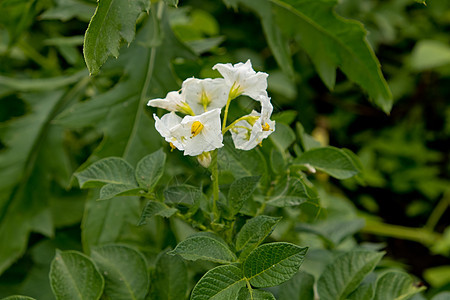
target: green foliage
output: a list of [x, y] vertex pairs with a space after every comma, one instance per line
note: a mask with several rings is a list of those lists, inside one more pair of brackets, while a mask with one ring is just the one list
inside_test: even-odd
[[179, 256], [168, 255], [165, 253], [161, 253], [158, 257], [155, 264], [155, 270], [151, 278], [150, 295], [149, 299], [159, 299], [163, 300], [176, 299], [185, 299], [186, 297], [188, 286], [188, 275], [186, 266], [183, 261]]
[[379, 277], [377, 280], [374, 300], [389, 299], [407, 299], [425, 289], [425, 287], [419, 287], [415, 286], [412, 279], [408, 274], [400, 272], [387, 272]]
[[60, 252], [62, 251], [57, 251], [54, 259], [52, 262], [50, 272], [50, 279], [52, 290], [57, 300], [58, 299], [100, 299], [105, 283], [103, 278], [94, 264], [91, 259], [78, 252], [72, 251]]
[[314, 300], [314, 291], [313, 287], [314, 283], [314, 277], [308, 273], [302, 272], [298, 272], [295, 276], [288, 281], [279, 286], [279, 300]]

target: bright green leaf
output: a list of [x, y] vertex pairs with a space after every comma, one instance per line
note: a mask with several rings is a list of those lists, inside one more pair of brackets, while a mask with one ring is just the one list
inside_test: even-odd
[[383, 274], [377, 279], [375, 291], [375, 296], [372, 300], [404, 300], [408, 299], [415, 294], [426, 289], [426, 287], [418, 287], [415, 285], [411, 276], [405, 273], [396, 271], [392, 271]]
[[245, 286], [245, 281], [241, 269], [233, 265], [225, 265], [223, 266], [219, 266], [207, 272], [199, 281], [194, 288], [191, 295], [191, 300], [206, 300], [210, 299], [219, 300], [223, 300], [236, 299], [240, 289]]
[[418, 71], [422, 71], [427, 69], [431, 69], [443, 66], [450, 64], [450, 46], [446, 43], [434, 40], [422, 40], [418, 41], [411, 53], [411, 66], [414, 70]]
[[237, 258], [224, 241], [213, 233], [202, 232], [194, 235], [179, 243], [174, 250], [170, 251], [169, 254], [174, 255], [178, 254], [185, 259], [194, 261], [200, 259], [220, 263], [229, 263], [235, 261]]
[[144, 188], [148, 191], [152, 191], [163, 174], [166, 156], [162, 149], [161, 149], [141, 159], [138, 163], [136, 169], [136, 179], [140, 187]]
[[104, 285], [104, 280], [91, 259], [80, 253], [75, 251], [64, 251], [64, 252], [57, 250], [56, 255], [51, 264], [50, 273], [50, 281], [53, 292], [57, 300], [64, 300], [68, 299], [79, 300], [98, 300], [102, 296]]
[[168, 207], [168, 206], [163, 203], [155, 201], [149, 200], [151, 201], [148, 201], [143, 211], [142, 212], [141, 217], [138, 224], [139, 226], [142, 225], [146, 224], [147, 219], [157, 215], [165, 218], [169, 218], [170, 217], [177, 212], [177, 209]]
[[299, 157], [295, 159], [294, 164], [300, 164], [305, 165], [307, 164], [332, 176], [339, 179], [346, 179], [358, 174], [359, 170], [358, 166], [355, 165], [352, 158], [344, 151], [340, 149], [333, 147], [325, 147], [321, 148], [316, 148], [305, 152]]
[[326, 267], [318, 281], [317, 286], [318, 292], [321, 298], [332, 300], [344, 300], [349, 294], [355, 290], [362, 281], [366, 275], [370, 273], [375, 267], [384, 254], [376, 252], [358, 250], [354, 250], [343, 254], [339, 256], [330, 264]]
[[236, 215], [242, 207], [245, 201], [250, 198], [255, 190], [260, 178], [259, 176], [252, 176], [250, 177], [243, 177], [236, 180], [231, 184], [227, 199], [228, 201], [228, 208], [232, 216]]
[[141, 12], [149, 9], [150, 2], [145, 0], [138, 0], [127, 2], [116, 0], [99, 0], [97, 9], [89, 24], [88, 28], [85, 35], [84, 46], [83, 50], [86, 63], [90, 73], [97, 74], [100, 68], [110, 55], [117, 57], [119, 56], [119, 50], [120, 42], [122, 38], [129, 44], [133, 41], [135, 34], [135, 24], [138, 17]]
[[308, 273], [300, 271], [292, 278], [288, 281], [284, 283], [279, 286], [279, 291], [278, 300], [314, 300], [314, 277]]
[[145, 258], [141, 253], [127, 246], [117, 245], [109, 245], [93, 249], [91, 253], [92, 258], [105, 278], [105, 294], [112, 299], [143, 299], [146, 295], [149, 284], [149, 275], [147, 270], [147, 266]]
[[277, 224], [281, 219], [280, 217], [273, 217], [261, 215], [248, 220], [243, 226], [236, 236], [236, 250], [241, 252], [239, 256], [241, 260], [247, 257], [249, 253], [263, 242], [265, 238], [269, 236], [272, 232]]
[[289, 280], [292, 276], [296, 274], [299, 268], [302, 263], [308, 248], [303, 248], [293, 244], [280, 242], [261, 245], [252, 251], [243, 263], [243, 269], [244, 275], [254, 287], [266, 287], [275, 286]]
[[101, 160], [91, 165], [84, 170], [75, 174], [79, 182], [81, 188], [89, 188], [102, 186], [105, 184], [114, 184], [131, 186], [137, 187], [137, 183], [135, 179], [133, 167], [127, 162], [124, 159], [116, 157], [109, 157]]

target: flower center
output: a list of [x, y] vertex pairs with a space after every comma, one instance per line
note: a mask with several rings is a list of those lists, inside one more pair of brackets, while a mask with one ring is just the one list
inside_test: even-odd
[[191, 134], [192, 134], [191, 138], [194, 137], [200, 133], [204, 127], [204, 126], [200, 121], [196, 121], [192, 124], [191, 129]]
[[206, 112], [207, 110], [207, 108], [211, 102], [210, 98], [208, 96], [204, 90], [203, 89], [201, 95], [200, 99], [200, 103], [203, 107]]
[[267, 122], [263, 125], [262, 126], [262, 130], [265, 131], [269, 131], [270, 129], [270, 127], [268, 123]]
[[235, 82], [232, 86], [229, 93], [229, 99], [233, 99], [237, 97], [242, 93], [240, 85]]

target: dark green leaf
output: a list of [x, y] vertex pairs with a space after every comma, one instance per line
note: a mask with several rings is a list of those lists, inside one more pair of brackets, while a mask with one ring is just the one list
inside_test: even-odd
[[240, 289], [245, 286], [245, 280], [243, 277], [242, 271], [238, 267], [231, 265], [226, 265], [222, 266], [219, 266], [207, 272], [199, 281], [194, 288], [191, 295], [191, 300], [205, 300], [209, 299], [222, 300], [236, 299]]
[[270, 138], [274, 145], [283, 153], [284, 153], [289, 146], [294, 142], [296, 138], [295, 133], [290, 127], [282, 123], [277, 123], [276, 126], [276, 130], [270, 136]]
[[236, 215], [242, 207], [245, 201], [250, 198], [255, 190], [260, 178], [259, 176], [252, 176], [250, 177], [243, 177], [236, 180], [231, 184], [227, 199], [228, 201], [228, 208], [232, 216]]
[[146, 261], [143, 255], [139, 252], [127, 246], [117, 245], [109, 245], [93, 249], [91, 253], [92, 258], [105, 278], [105, 294], [112, 299], [143, 299], [147, 292], [149, 284], [149, 276]]
[[168, 206], [163, 203], [155, 201], [149, 200], [151, 201], [148, 201], [141, 215], [138, 225], [142, 225], [146, 224], [146, 220], [156, 215], [166, 218], [170, 217], [177, 212], [177, 209], [168, 207]]
[[192, 186], [184, 184], [185, 185], [172, 186], [167, 188], [164, 192], [165, 202], [167, 203], [174, 204], [185, 205], [190, 207], [195, 205], [203, 198], [203, 194], [199, 188]]
[[90, 73], [95, 75], [100, 69], [100, 68], [107, 59], [111, 55], [117, 58], [119, 55], [119, 46], [122, 38], [129, 44], [133, 41], [135, 34], [135, 23], [140, 13], [145, 10], [149, 10], [150, 2], [145, 0], [138, 0], [127, 2], [116, 0], [100, 0], [94, 15], [91, 20], [85, 35], [84, 48], [83, 50], [86, 63]]
[[161, 149], [145, 157], [138, 162], [136, 169], [136, 179], [139, 184], [139, 186], [144, 188], [150, 192], [154, 189], [157, 183], [163, 174], [166, 156], [162, 149]]
[[237, 258], [224, 241], [217, 236], [211, 233], [202, 232], [194, 235], [179, 243], [174, 250], [168, 253], [172, 255], [178, 254], [185, 259], [194, 261], [199, 259], [204, 260], [220, 263], [229, 263], [235, 261]]
[[50, 275], [50, 279], [52, 290], [57, 300], [64, 300], [68, 299], [79, 300], [98, 300], [102, 296], [104, 285], [104, 280], [92, 261], [84, 255], [75, 251], [68, 251], [62, 252], [57, 250], [56, 255], [51, 264]]
[[142, 188], [136, 188], [136, 186], [125, 184], [111, 184], [111, 183], [103, 186], [100, 190], [100, 198], [97, 200], [105, 200], [110, 199], [116, 196], [139, 196], [143, 194], [144, 192]]
[[326, 267], [317, 283], [318, 292], [321, 298], [333, 300], [344, 300], [349, 294], [355, 290], [362, 281], [366, 275], [370, 273], [375, 267], [384, 254], [385, 253], [381, 253], [359, 250], [355, 250], [339, 256], [330, 264]]
[[188, 275], [186, 266], [183, 260], [178, 256], [167, 255], [166, 253], [161, 253], [158, 257], [155, 264], [155, 271], [152, 277], [150, 292], [150, 299], [167, 300], [186, 299], [188, 284]]
[[317, 193], [313, 187], [309, 187], [302, 179], [296, 178], [287, 178], [279, 182], [275, 189], [274, 194], [266, 203], [272, 206], [281, 207], [294, 206], [299, 205], [310, 200], [314, 200], [318, 198]]
[[363, 283], [354, 291], [348, 296], [348, 300], [372, 300], [374, 295], [374, 288], [373, 284], [369, 283]]
[[340, 149], [333, 147], [324, 147], [320, 148], [312, 149], [303, 153], [301, 156], [294, 160], [294, 164], [300, 164], [305, 165], [307, 164], [332, 176], [339, 179], [347, 179], [359, 173], [359, 167], [354, 164], [353, 160], [354, 158], [350, 157], [346, 152]]
[[314, 300], [314, 277], [308, 273], [300, 271], [292, 278], [288, 281], [284, 283], [279, 286], [279, 300]]
[[251, 251], [264, 241], [264, 239], [270, 235], [274, 229], [277, 224], [281, 219], [280, 217], [273, 217], [262, 215], [253, 218], [247, 221], [236, 236], [236, 250], [241, 252], [239, 256], [241, 260], [245, 259]]
[[237, 300], [276, 300], [273, 294], [269, 292], [261, 290], [252, 289], [251, 291], [246, 287], [242, 288], [241, 288], [240, 292], [239, 292]]
[[279, 242], [275, 243], [265, 244], [253, 250], [244, 262], [243, 267], [244, 276], [248, 279], [253, 286], [258, 287], [268, 287], [278, 285], [290, 279], [294, 275], [296, 274], [303, 260], [308, 248], [304, 248], [288, 243]]

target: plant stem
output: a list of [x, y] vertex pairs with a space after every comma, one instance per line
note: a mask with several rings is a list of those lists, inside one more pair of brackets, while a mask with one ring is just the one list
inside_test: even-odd
[[218, 149], [217, 149], [213, 151], [212, 150], [211, 159], [211, 171], [212, 175], [213, 191], [213, 208], [212, 208], [214, 216], [214, 220], [218, 220], [219, 218], [219, 212], [217, 206], [217, 202], [219, 199], [219, 186], [218, 165]]
[[226, 104], [224, 112], [224, 116], [222, 126], [222, 133], [223, 135], [226, 131], [225, 128], [226, 130], [226, 125], [228, 114], [229, 106], [231, 102], [232, 98], [229, 96]]
[[428, 246], [436, 242], [441, 236], [440, 234], [436, 233], [425, 228], [414, 228], [401, 226], [397, 225], [387, 224], [379, 221], [369, 220], [366, 219], [366, 226], [360, 231], [367, 233], [383, 236], [402, 239], [407, 240], [418, 242]]
[[431, 214], [427, 221], [425, 226], [423, 227], [431, 231], [434, 230], [435, 227], [446, 210], [449, 205], [450, 201], [450, 191], [449, 193], [445, 193], [440, 201], [434, 209]]

